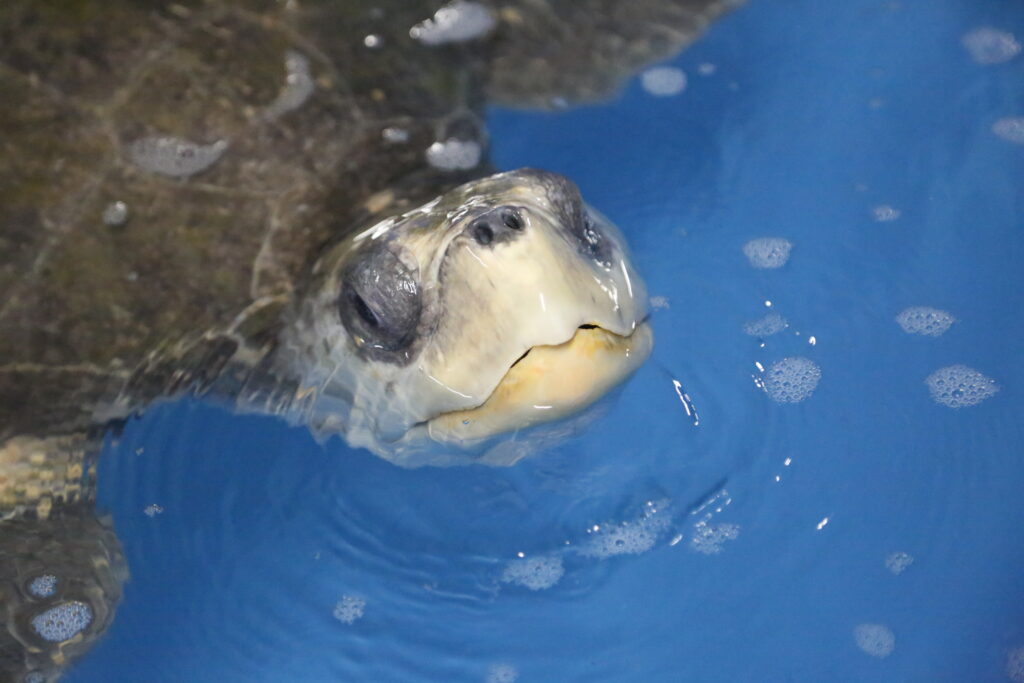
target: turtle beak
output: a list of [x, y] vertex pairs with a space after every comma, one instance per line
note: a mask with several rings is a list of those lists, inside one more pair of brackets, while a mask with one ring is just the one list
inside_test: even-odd
[[436, 441], [454, 443], [473, 442], [506, 432], [562, 418], [586, 408], [631, 375], [649, 357], [653, 344], [653, 336], [649, 323], [643, 321], [627, 336], [619, 335], [595, 325], [582, 325], [568, 341], [557, 345], [533, 346], [510, 367], [498, 385], [485, 402], [475, 408], [441, 414], [428, 422], [429, 435]]

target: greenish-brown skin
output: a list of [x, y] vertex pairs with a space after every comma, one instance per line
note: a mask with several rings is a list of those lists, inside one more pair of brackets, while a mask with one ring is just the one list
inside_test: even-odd
[[[409, 28], [431, 16], [443, 3], [418, 0], [176, 0], [5, 0], [0, 8], [0, 521], [3, 538], [53, 538], [67, 545], [66, 567], [81, 565], [97, 618], [70, 643], [52, 644], [33, 639], [23, 610], [34, 609], [23, 584], [41, 556], [30, 541], [0, 547], [0, 679], [14, 679], [35, 670], [47, 681], [106, 628], [126, 572], [115, 535], [91, 516], [93, 439], [110, 420], [125, 417], [161, 396], [210, 387], [230, 368], [241, 376], [216, 387], [227, 399], [273, 346], [281, 319], [323, 248], [349, 232], [489, 171], [485, 158], [476, 169], [454, 173], [428, 167], [423, 152], [432, 142], [454, 136], [487, 144], [481, 120], [485, 101], [528, 107], [551, 107], [606, 96], [640, 66], [675, 52], [697, 35], [709, 20], [736, 2], [712, 0], [485, 0], [497, 21], [494, 31], [476, 40], [452, 46], [424, 46], [409, 36]], [[142, 168], [132, 161], [131, 145], [142, 138], [172, 136], [198, 144], [228, 143], [221, 159], [191, 177], [167, 177]], [[269, 108], [285, 87], [289, 50], [306, 57], [316, 87], [301, 107], [271, 115]], [[119, 225], [103, 221], [104, 210], [117, 201], [127, 205], [128, 219]], [[98, 542], [73, 544], [65, 537], [77, 523]], [[388, 143], [381, 133], [391, 126], [407, 132], [408, 140]]]

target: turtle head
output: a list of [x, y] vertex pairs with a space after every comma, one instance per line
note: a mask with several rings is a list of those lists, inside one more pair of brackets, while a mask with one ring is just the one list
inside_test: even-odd
[[303, 303], [294, 334], [301, 353], [303, 389], [314, 404], [313, 426], [343, 431], [351, 444], [366, 446], [392, 460], [402, 461], [401, 453], [424, 441], [471, 446], [495, 435], [567, 416], [585, 408], [631, 374], [649, 354], [653, 342], [647, 319], [645, 286], [631, 264], [621, 233], [582, 200], [576, 185], [561, 175], [524, 168], [469, 182], [415, 209], [379, 222], [333, 248], [318, 263], [314, 287]]

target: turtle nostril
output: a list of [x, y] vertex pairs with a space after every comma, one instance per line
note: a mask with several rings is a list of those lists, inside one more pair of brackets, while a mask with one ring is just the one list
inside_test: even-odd
[[511, 209], [507, 209], [502, 212], [502, 221], [507, 227], [513, 230], [521, 230], [523, 227], [522, 220], [518, 214], [518, 213]]
[[475, 225], [473, 229], [473, 235], [475, 240], [482, 245], [489, 245], [493, 241], [494, 233], [492, 229], [485, 223], [482, 222]]

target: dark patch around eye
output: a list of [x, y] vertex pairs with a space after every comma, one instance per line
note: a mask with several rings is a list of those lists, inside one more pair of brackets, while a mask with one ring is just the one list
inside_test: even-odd
[[408, 361], [407, 350], [414, 342], [422, 313], [422, 296], [416, 276], [385, 243], [374, 243], [355, 254], [341, 275], [341, 290], [338, 302], [339, 315], [343, 324], [363, 354], [375, 360], [400, 363]]

